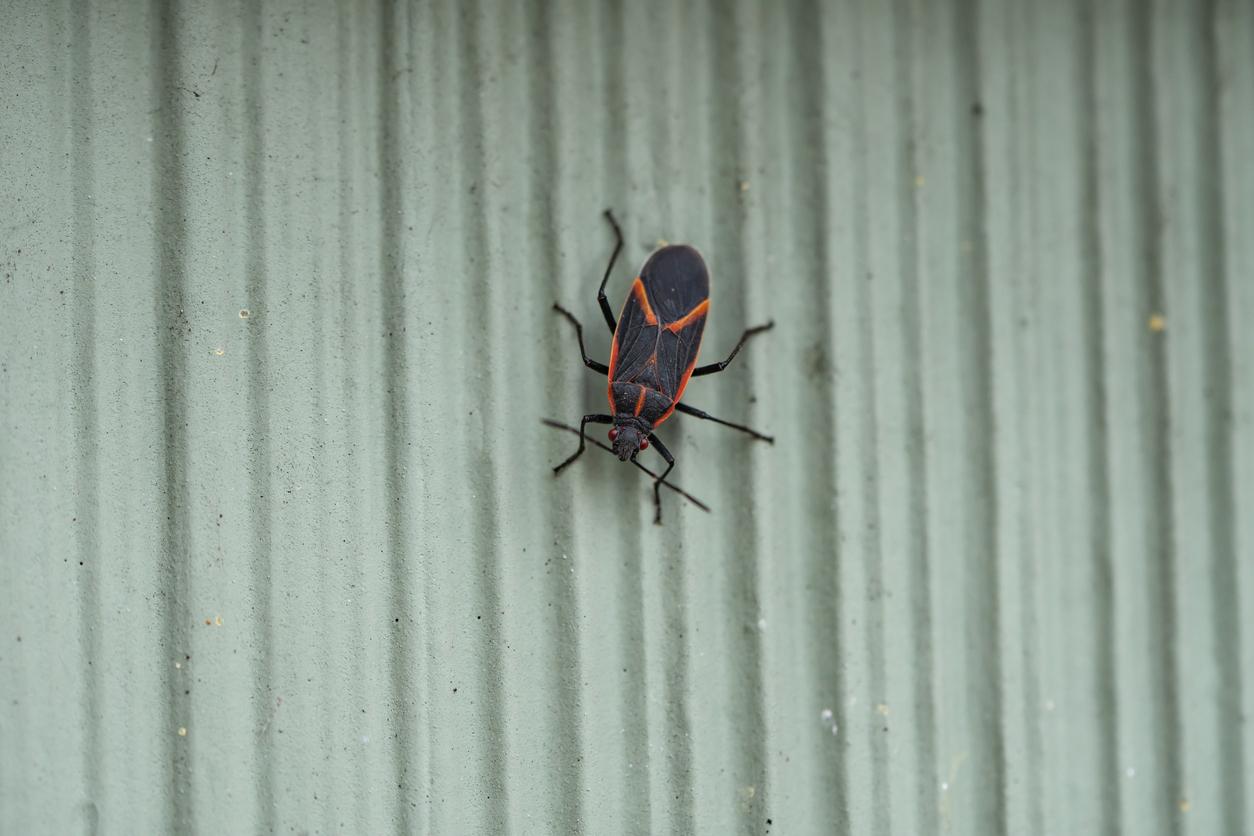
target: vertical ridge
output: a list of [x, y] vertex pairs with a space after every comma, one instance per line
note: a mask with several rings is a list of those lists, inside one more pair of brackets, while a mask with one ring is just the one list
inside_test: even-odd
[[[530, 118], [528, 143], [534, 158], [530, 187], [532, 200], [538, 203], [530, 233], [536, 239], [547, 293], [553, 300], [560, 297], [560, 277], [558, 227], [560, 215], [559, 144], [561, 133], [561, 110], [556, 101], [557, 87], [552, 56], [556, 49], [550, 33], [554, 30], [550, 4], [545, 0], [531, 0], [524, 18], [534, 22], [528, 33], [533, 42], [531, 51], [538, 59], [529, 78], [529, 95], [537, 110]], [[573, 573], [558, 570], [546, 573], [549, 597], [555, 604], [555, 646], [549, 661], [555, 692], [557, 739], [554, 743], [554, 755], [562, 765], [555, 807], [562, 832], [579, 833], [583, 822], [582, 708], [581, 687], [582, 669], [578, 631], [580, 623], [579, 601]], [[556, 542], [572, 542], [574, 530], [569, 517], [555, 513], [551, 505], [544, 504], [545, 528], [552, 532]], [[546, 391], [560, 391], [563, 364], [557, 354], [557, 349], [571, 347], [567, 343], [551, 346], [549, 363], [545, 364], [544, 374]], [[554, 315], [546, 305], [542, 307], [545, 316]]]
[[[434, 609], [441, 597], [439, 585], [434, 581], [429, 555], [420, 554], [423, 563], [412, 602], [421, 612], [421, 634], [409, 639], [415, 655], [421, 654], [421, 674], [416, 674], [425, 727], [420, 727], [414, 734], [422, 737], [421, 749], [411, 756], [421, 774], [421, 784], [411, 781], [419, 806], [414, 828], [421, 833], [434, 832], [434, 799], [430, 796], [437, 759], [435, 726], [439, 715], [434, 705], [437, 688], [437, 676]], [[414, 69], [406, 81], [411, 99], [411, 111], [418, 143], [436, 144], [440, 135], [434, 125], [439, 106], [430, 86], [420, 84], [415, 76], [420, 72], [434, 79], [439, 58], [433, 42], [437, 36], [432, 27], [433, 11], [430, 5], [420, 7], [412, 7], [408, 28], [406, 64]], [[430, 507], [434, 496], [432, 456], [424, 456], [420, 449], [417, 456], [426, 478], [416, 481], [412, 493], [424, 507]], [[428, 197], [426, 201], [414, 200], [413, 216], [422, 219], [425, 211], [429, 230], [439, 209], [439, 203]], [[433, 524], [434, 516], [425, 511], [415, 523], [423, 530]], [[416, 181], [423, 182], [432, 172], [417, 165]], [[422, 410], [417, 410], [416, 418], [423, 416]], [[411, 244], [422, 255], [423, 249]]]
[[[482, 649], [485, 657], [480, 673], [479, 689], [485, 701], [485, 748], [481, 755], [488, 814], [495, 829], [504, 829], [508, 818], [506, 763], [507, 752], [503, 705], [505, 699], [503, 651], [504, 642], [499, 577], [499, 519], [496, 468], [489, 437], [480, 440], [482, 446], [471, 453], [473, 495], [480, 499], [472, 513], [478, 580], [476, 589], [488, 639]], [[472, 273], [471, 305], [467, 312], [465, 353], [469, 358], [483, 355], [483, 322], [479, 315], [488, 301], [493, 278], [487, 264], [489, 249], [486, 215], [482, 198], [476, 194], [484, 171], [482, 88], [479, 31], [480, 1], [461, 3], [457, 8], [462, 79], [459, 107], [462, 135], [469, 138], [461, 152], [464, 182], [470, 181], [469, 194], [461, 197], [462, 224], [466, 228], [464, 262]], [[491, 363], [484, 363], [474, 383], [481, 404], [491, 404], [495, 374]]]
[[837, 437], [841, 430], [831, 416], [836, 412], [835, 367], [830, 340], [833, 324], [831, 282], [833, 270], [829, 232], [831, 221], [831, 197], [827, 190], [828, 160], [824, 129], [830, 95], [821, 63], [823, 54], [823, 6], [815, 0], [794, 4], [789, 33], [797, 48], [792, 53], [792, 72], [799, 81], [799, 98], [803, 104], [789, 130], [795, 134], [794, 142], [807, 151], [794, 170], [796, 181], [791, 185], [803, 204], [814, 208], [798, 231], [802, 250], [813, 253], [814, 277], [813, 321], [799, 324], [815, 340], [807, 358], [813, 389], [806, 401], [818, 406], [800, 416], [808, 437], [828, 438], [829, 454], [818, 457], [809, 472], [806, 497], [810, 517], [828, 522], [822, 530], [807, 532], [806, 599], [813, 636], [824, 636], [826, 640], [809, 642], [809, 662], [831, 703], [831, 723], [838, 735], [837, 756], [831, 756], [831, 741], [815, 734], [814, 754], [822, 776], [817, 784], [830, 788], [823, 811], [815, 811], [839, 833], [850, 828], [848, 759], [844, 755], [843, 738], [851, 727], [847, 714], [847, 686], [838, 653], [831, 652], [847, 642], [837, 610], [845, 594], [841, 582], [840, 510], [837, 500]]
[[914, 627], [916, 664], [919, 669], [913, 707], [920, 734], [918, 760], [928, 771], [919, 782], [920, 792], [917, 801], [917, 820], [921, 823], [938, 823], [940, 810], [937, 773], [936, 674], [933, 634], [931, 551], [929, 545], [930, 513], [927, 492], [929, 470], [926, 444], [927, 414], [922, 374], [923, 360], [919, 238], [918, 195], [913, 183], [919, 167], [917, 142], [920, 133], [914, 99], [914, 53], [909, 22], [912, 16], [910, 0], [896, 0], [894, 7], [895, 33], [894, 58], [900, 68], [900, 89], [897, 98], [898, 123], [907, 129], [899, 151], [901, 227], [904, 231], [902, 242], [903, 351], [906, 373], [902, 383], [905, 391], [909, 473], [913, 474], [908, 499], [910, 518], [916, 521], [909, 530], [909, 548], [913, 582], [909, 593], [918, 617]]
[[245, 228], [246, 297], [250, 315], [245, 327], [248, 362], [249, 459], [252, 596], [259, 641], [253, 694], [254, 726], [257, 730], [258, 769], [257, 782], [258, 821], [263, 829], [271, 832], [275, 827], [274, 760], [275, 724], [269, 722], [272, 710], [274, 671], [274, 629], [272, 617], [274, 594], [271, 576], [272, 519], [269, 384], [269, 347], [267, 337], [266, 233], [263, 113], [261, 91], [262, 58], [260, 45], [263, 23], [261, 6], [255, 3], [246, 7], [246, 18], [241, 26], [244, 110], [247, 115], [245, 133]]
[[1089, 557], [1093, 564], [1093, 597], [1098, 633], [1093, 660], [1096, 704], [1102, 733], [1099, 770], [1103, 778], [1103, 803], [1095, 806], [1102, 812], [1101, 832], [1121, 832], [1122, 791], [1119, 778], [1118, 665], [1114, 579], [1116, 575], [1111, 524], [1111, 487], [1105, 341], [1106, 304], [1103, 277], [1105, 267], [1100, 230], [1101, 186], [1099, 160], [1097, 77], [1095, 56], [1098, 48], [1098, 31], [1090, 3], [1078, 0], [1076, 10], [1083, 39], [1079, 49], [1078, 98], [1080, 112], [1078, 146], [1081, 154], [1081, 192], [1077, 212], [1081, 241], [1080, 295], [1085, 313], [1082, 335], [1087, 363], [1085, 371], [1088, 394], [1086, 449], [1087, 480], [1091, 498], [1088, 508], [1091, 537]]
[[[1042, 780], [1049, 757], [1041, 712], [1049, 703], [1042, 699], [1042, 682], [1048, 682], [1049, 642], [1041, 639], [1051, 631], [1041, 626], [1040, 602], [1045, 588], [1054, 588], [1050, 571], [1042, 571], [1042, 556], [1051, 554], [1051, 546], [1038, 520], [1048, 516], [1039, 499], [1050, 479], [1021, 479], [1001, 512], [1004, 523], [998, 535], [1019, 549], [1007, 553], [1018, 565], [1007, 564], [1003, 579], [1011, 600], [1022, 608], [1015, 622], [1020, 635], [1009, 640], [1005, 658], [1017, 648], [1026, 658], [1003, 667], [1003, 687], [1018, 688], [1018, 710], [1003, 697], [1003, 711], [1022, 724], [1023, 734], [1017, 741], [1003, 712], [1003, 728], [1009, 741], [1022, 745], [1018, 774], [1010, 778], [1027, 786], [1006, 802], [1007, 827], [1016, 813], [1032, 833], [1047, 833], [1046, 810], [1051, 808], [1050, 782]], [[990, 46], [991, 55], [1015, 56], [1017, 48], [1027, 53], [1025, 62], [1008, 68], [1008, 82], [1002, 87], [991, 77], [987, 81], [992, 106], [1005, 111], [1006, 124], [1027, 123], [1028, 129], [1011, 130], [1006, 178], [998, 187], [1005, 193], [1029, 198], [1000, 203], [1016, 215], [1007, 225], [1010, 241], [1000, 248], [1003, 257], [1041, 239], [1043, 221], [1048, 230], [1050, 211], [1044, 211], [1032, 187], [1046, 167], [1038, 134], [1031, 125], [1052, 117], [1041, 115], [1041, 100], [1049, 95], [1038, 92], [1042, 74], [1040, 57], [1049, 55], [1048, 47], [1039, 51], [1032, 33], [1042, 20], [1050, 21], [1049, 15], [1038, 15], [1030, 2], [999, 14], [990, 9], [990, 18], [1002, 21], [1001, 33], [1009, 46], [1003, 54]], [[1016, 443], [1030, 437], [1036, 450], [1027, 451], [1023, 465], [1036, 472], [1039, 460], [1048, 458], [1039, 425], [1048, 424], [1039, 405], [1042, 385], [1024, 386], [1021, 381], [1047, 379], [1041, 359], [1051, 353], [1039, 347], [1049, 332], [1027, 325], [1025, 339], [1013, 340], [1011, 398], [1020, 409], [1008, 421], [1022, 423], [1022, 427], [1011, 426], [999, 441], [1003, 449], [1014, 450]], [[1023, 290], [1010, 290], [1010, 305], [1028, 310], [1041, 309], [1048, 294], [1038, 280], [1040, 259], [1032, 259], [1030, 265], [1015, 259], [1009, 265], [1023, 264]], [[983, 105], [972, 105], [973, 117], [983, 123]], [[1017, 575], [1018, 590], [1010, 590], [1008, 585]], [[1022, 160], [1030, 161], [1031, 167], [1020, 173]], [[1015, 471], [1014, 462], [1005, 462], [1008, 474]], [[997, 199], [991, 191], [988, 198], [996, 207]], [[986, 210], [991, 224], [995, 208]], [[996, 29], [990, 25], [990, 36], [997, 38]], [[987, 238], [990, 250], [997, 244]], [[991, 250], [988, 264], [995, 264]]]
[[[437, 516], [429, 511], [435, 493], [433, 459], [438, 461], [438, 453], [410, 444], [415, 450], [414, 459], [422, 477], [415, 480], [406, 492], [418, 509], [408, 523], [410, 553], [419, 564], [409, 571], [412, 578], [406, 601], [418, 615], [406, 633], [405, 642], [416, 663], [413, 677], [414, 691], [406, 696], [420, 707], [412, 713], [424, 722], [408, 721], [407, 768], [417, 775], [407, 783], [415, 812], [410, 822], [415, 832], [427, 833], [435, 831], [432, 789], [434, 782], [438, 713], [434, 705], [438, 671], [433, 612], [442, 597], [433, 576], [432, 555], [423, 553], [421, 533], [429, 529]], [[439, 139], [434, 125], [439, 106], [429, 84], [420, 83], [420, 75], [429, 82], [434, 78], [439, 59], [433, 45], [434, 39], [432, 7], [411, 5], [404, 28], [405, 66], [393, 66], [398, 99], [408, 94], [410, 121], [406, 129], [406, 143], [399, 146], [432, 147]], [[426, 219], [429, 230], [441, 205], [429, 191], [424, 200], [412, 199], [412, 208], [404, 213], [409, 234]], [[418, 294], [425, 295], [432, 257], [411, 233], [407, 238], [416, 258], [414, 268], [409, 271]], [[431, 183], [426, 178], [430, 173], [421, 165], [413, 165], [414, 172], [405, 181], [414, 183], [413, 194]], [[429, 416], [407, 399], [411, 424], [417, 424]], [[415, 349], [420, 357], [432, 343], [417, 327], [415, 340], [427, 339]], [[406, 309], [407, 321], [418, 325], [419, 313], [412, 307]], [[401, 208], [407, 207], [402, 195]]]
[[[771, 803], [767, 782], [764, 693], [762, 675], [761, 632], [754, 627], [761, 609], [758, 599], [757, 558], [757, 520], [751, 513], [740, 513], [733, 518], [731, 543], [735, 553], [727, 569], [725, 613], [737, 615], [740, 623], [727, 625], [731, 640], [728, 649], [750, 673], [750, 679], [730, 697], [730, 719], [736, 732], [730, 771], [740, 796], [741, 808], [736, 820], [739, 832], [756, 833]], [[739, 61], [742, 51], [743, 5], [738, 3], [735, 8], [715, 17], [713, 77], [733, 94], [734, 107], [718, 106], [714, 112], [719, 124], [712, 133], [724, 140], [714, 155], [715, 172], [712, 183], [724, 185], [730, 195], [740, 180], [745, 151], [743, 95], [744, 76]], [[735, 265], [742, 294], [748, 282], [748, 255], [744, 242], [748, 221], [743, 201], [735, 200], [730, 223], [717, 223], [712, 248], [719, 253], [721, 263]], [[730, 466], [734, 474], [729, 500], [741, 508], [754, 506], [743, 463]]]
[[[99, 548], [99, 436], [95, 374], [96, 344], [95, 210], [92, 195], [95, 184], [93, 153], [91, 18], [85, 14], [74, 14], [71, 6], [72, 31], [71, 36], [71, 175], [74, 211], [73, 220], [73, 263], [74, 331], [77, 343], [73, 370], [75, 434], [79, 466], [77, 476], [75, 538], [79, 561], [78, 592], [79, 649], [86, 663], [80, 697], [82, 708], [83, 739], [82, 752], [87, 809], [95, 811], [101, 802], [100, 764], [103, 760], [100, 730], [100, 640], [96, 629], [100, 622], [100, 585], [102, 553]], [[98, 814], [93, 814], [93, 831], [98, 824]]]
[[1009, 826], [1006, 803], [1006, 761], [1002, 705], [1000, 568], [998, 551], [999, 499], [995, 442], [997, 429], [992, 387], [994, 371], [987, 236], [983, 121], [974, 119], [973, 104], [980, 99], [981, 67], [979, 0], [963, 0], [955, 5], [954, 32], [971, 40], [953, 44], [959, 56], [955, 115], [957, 144], [967, 152], [959, 160], [959, 231], [961, 240], [972, 242], [971, 277], [963, 278], [964, 263], [958, 262], [959, 310], [971, 311], [971, 327], [960, 329], [960, 351], [967, 360], [967, 374], [962, 382], [971, 420], [967, 443], [975, 484], [967, 499], [966, 539], [968, 543], [966, 638], [978, 668], [971, 680], [978, 695], [968, 700], [970, 725], [982, 754], [989, 758], [990, 791], [974, 794], [986, 827], [1004, 831]]
[[[352, 150], [355, 144], [351, 130], [353, 91], [350, 81], [353, 53], [352, 42], [353, 28], [347, 3], [338, 4], [336, 44], [337, 63], [340, 68], [337, 80], [336, 105], [340, 133], [339, 138], [338, 177], [339, 199], [337, 209], [340, 234], [339, 259], [340, 288], [339, 309], [343, 319], [340, 323], [340, 348], [345, 358], [352, 358], [356, 347], [354, 343], [356, 306], [351, 278], [355, 273], [353, 217], [356, 211], [354, 202]], [[361, 423], [359, 417], [363, 389], [350, 361], [346, 361], [342, 386], [343, 400], [342, 429], [346, 436]], [[357, 749], [349, 758], [354, 768], [350, 785], [356, 804], [351, 808], [360, 821], [370, 821], [363, 813], [369, 794], [366, 780], [367, 770], [362, 768], [363, 750]], [[345, 498], [345, 543], [359, 547], [363, 533], [360, 495], [350, 492]], [[363, 698], [364, 654], [357, 653], [346, 665], [354, 687], [351, 695], [360, 702]], [[344, 463], [346, 471], [343, 483], [350, 485], [363, 484], [365, 477], [357, 456], [346, 455]], [[364, 584], [364, 569], [361, 561], [348, 559], [345, 579], [349, 588], [362, 589]], [[360, 618], [352, 618], [350, 641], [353, 647], [363, 647], [365, 639]]]
[[[1181, 793], [1181, 733], [1177, 671], [1174, 530], [1172, 487], [1170, 473], [1171, 453], [1168, 375], [1165, 340], [1143, 328], [1138, 333], [1140, 412], [1146, 419], [1143, 452], [1148, 470], [1146, 532], [1149, 556], [1155, 565], [1147, 575], [1148, 588], [1144, 591], [1153, 609], [1160, 614], [1146, 636], [1146, 653], [1153, 661], [1160, 696], [1151, 709], [1157, 720], [1151, 726], [1161, 732], [1156, 741], [1161, 819], [1174, 835], [1183, 831], [1182, 813], [1177, 802]], [[1164, 224], [1159, 167], [1152, 15], [1133, 14], [1129, 31], [1133, 68], [1129, 98], [1135, 128], [1133, 174], [1134, 215], [1132, 239], [1143, 277], [1137, 289], [1136, 307], [1142, 322], [1164, 311], [1165, 297], [1161, 232]]]
[[[162, 463], [165, 505], [161, 537], [159, 606], [166, 657], [162, 666], [162, 680], [166, 693], [166, 715], [158, 732], [169, 767], [165, 803], [170, 831], [189, 832], [195, 819], [190, 788], [192, 765], [188, 748], [195, 740], [177, 730], [195, 728], [190, 715], [191, 701], [185, 694], [179, 673], [191, 662], [188, 607], [190, 542], [186, 394], [183, 386], [188, 365], [185, 335], [189, 330], [185, 310], [187, 229], [185, 225], [187, 186], [184, 165], [185, 133], [184, 116], [179, 89], [182, 85], [181, 48], [177, 17], [180, 4], [153, 0], [151, 8], [157, 23], [153, 31], [157, 71], [153, 77], [153, 95], [158, 105], [154, 120], [156, 174], [154, 179], [155, 229], [158, 274], [155, 318], [158, 325], [161, 380]], [[174, 668], [177, 660], [184, 668]]]
[[664, 684], [668, 756], [666, 762], [675, 803], [668, 805], [672, 811], [671, 832], [689, 833], [694, 831], [696, 818], [693, 802], [691, 727], [688, 699], [689, 688], [688, 677], [689, 654], [688, 649], [686, 551], [680, 548], [668, 549], [660, 569], [665, 617], [664, 632], [674, 653], [668, 654]]
[[401, 832], [412, 832], [417, 793], [409, 772], [415, 741], [416, 708], [410, 707], [420, 674], [410, 672], [410, 666], [420, 658], [414, 651], [414, 618], [409, 605], [413, 599], [412, 574], [406, 564], [410, 534], [408, 505], [409, 495], [409, 367], [407, 353], [406, 291], [402, 246], [404, 165], [400, 144], [401, 140], [398, 44], [405, 36], [397, 5], [381, 0], [377, 8], [380, 47], [378, 57], [377, 112], [381, 125], [376, 152], [379, 170], [379, 206], [380, 320], [382, 328], [385, 378], [382, 432], [386, 459], [386, 534], [392, 631], [388, 648], [394, 741], [392, 751], [398, 789], [394, 819]]
[[1224, 181], [1220, 169], [1222, 158], [1219, 106], [1221, 85], [1216, 30], [1219, 24], [1216, 0], [1202, 0], [1193, 51], [1201, 57], [1200, 90], [1196, 90], [1201, 118], [1197, 126], [1198, 228], [1203, 232], [1200, 248], [1204, 330], [1202, 352], [1207, 361], [1204, 402], [1208, 484], [1212, 587], [1215, 600], [1211, 613], [1218, 679], [1218, 724], [1220, 797], [1226, 801], [1221, 817], [1227, 834], [1246, 833], [1244, 736], [1232, 727], [1239, 724], [1244, 698], [1242, 635], [1241, 631], [1234, 495], [1232, 377], [1228, 315], [1229, 303], [1226, 269], [1226, 243], [1223, 223]]
[[[867, 622], [864, 631], [869, 671], [870, 700], [875, 704], [887, 706], [884, 552], [881, 521], [880, 431], [876, 393], [877, 365], [875, 322], [870, 284], [874, 280], [867, 249], [871, 237], [869, 220], [871, 199], [868, 181], [869, 153], [868, 118], [863, 83], [853, 86], [853, 111], [860, 115], [853, 139], [853, 193], [859, 196], [861, 211], [855, 210], [853, 268], [856, 307], [858, 314], [859, 372], [863, 388], [859, 435], [862, 441], [860, 465], [866, 498], [864, 526], [868, 529], [866, 563]], [[889, 836], [893, 827], [889, 766], [888, 715], [880, 715], [880, 719], [866, 723], [870, 738], [872, 809], [880, 812], [873, 819], [873, 832], [879, 836]], [[849, 25], [853, 31], [851, 60], [858, 73], [866, 73], [862, 36], [862, 6], [856, 2], [851, 4], [852, 18]]]
[[[312, 322], [313, 343], [317, 346], [317, 364], [313, 372], [312, 413], [323, 418], [310, 436], [320, 451], [334, 451], [340, 437], [331, 419], [343, 406], [336, 393], [336, 370], [343, 357], [336, 342], [339, 293], [346, 273], [339, 270], [336, 243], [346, 232], [336, 224], [339, 212], [334, 200], [337, 177], [339, 125], [329, 129], [310, 113], [306, 123], [311, 131], [312, 157], [318, 170], [328, 175], [318, 190], [319, 219], [336, 232], [315, 245], [312, 254], [313, 289], [316, 313]], [[328, 509], [317, 518], [312, 544], [320, 556], [316, 577], [317, 605], [324, 614], [338, 613], [342, 599], [340, 567], [345, 557], [338, 535], [339, 514], [331, 510], [343, 507], [343, 467], [333, 452], [316, 456], [312, 473], [316, 481], [314, 507]], [[341, 742], [346, 737], [333, 699], [321, 698], [314, 707], [318, 749], [325, 757], [324, 765], [310, 781], [311, 792], [318, 801], [316, 827], [327, 829], [337, 820], [337, 796], [346, 783], [347, 761]], [[340, 115], [336, 88], [345, 69], [337, 48], [338, 32], [329, 27], [331, 31], [310, 34], [321, 35], [322, 63], [304, 65], [304, 90], [327, 96], [326, 111]], [[321, 645], [327, 662], [317, 673], [312, 684], [322, 693], [345, 693], [344, 674], [348, 654], [343, 651], [345, 631], [324, 630]], [[324, 21], [334, 20], [333, 9], [323, 9]], [[323, 75], [328, 64], [335, 69], [332, 79]], [[336, 623], [347, 624], [341, 616]]]

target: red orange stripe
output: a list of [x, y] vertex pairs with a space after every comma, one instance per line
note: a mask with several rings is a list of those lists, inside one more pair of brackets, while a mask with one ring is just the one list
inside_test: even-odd
[[708, 310], [709, 302], [708, 298], [700, 303], [687, 314], [679, 319], [667, 324], [665, 328], [673, 333], [677, 333], [682, 330], [693, 321], [700, 317], [704, 316]]

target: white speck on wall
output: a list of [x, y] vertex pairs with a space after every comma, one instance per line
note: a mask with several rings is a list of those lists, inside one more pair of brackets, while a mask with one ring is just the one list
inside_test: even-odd
[[942, 781], [940, 785], [941, 792], [947, 792], [949, 788], [949, 785], [947, 781]]
[[765, 631], [767, 626], [767, 622], [765, 618], [760, 618], [757, 623], [758, 629], [761, 631]]
[[1125, 772], [1126, 777], [1130, 779], [1135, 777], [1136, 771], [1134, 767], [1128, 767]]
[[368, 744], [370, 738], [366, 735], [362, 735], [360, 738], [360, 742], [364, 745], [364, 744]]
[[833, 713], [831, 709], [826, 708], [821, 711], [820, 717], [821, 721], [825, 724], [831, 724], [833, 717]]

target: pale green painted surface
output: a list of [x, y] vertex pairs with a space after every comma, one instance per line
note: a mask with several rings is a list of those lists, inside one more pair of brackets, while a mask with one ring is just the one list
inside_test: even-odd
[[[0, 18], [0, 833], [1026, 833], [1239, 834], [1253, 829], [1254, 336], [1254, 6], [1241, 0], [1185, 4], [920, 3], [418, 3], [410, 5], [9, 2]], [[548, 474], [573, 441], [537, 423], [603, 409], [603, 384], [579, 365], [573, 336], [548, 307], [558, 299], [584, 317], [594, 356], [608, 355], [592, 296], [611, 241], [597, 213], [612, 205], [628, 230], [627, 260], [610, 285], [617, 306], [634, 268], [660, 238], [700, 246], [715, 276], [705, 359], [717, 359], [747, 323], [777, 321], [723, 376], [693, 382], [690, 402], [777, 435], [773, 448], [680, 416], [661, 432], [679, 459], [675, 480], [714, 506], [710, 516], [670, 499], [659, 529], [641, 475], [595, 450], [558, 482]]]

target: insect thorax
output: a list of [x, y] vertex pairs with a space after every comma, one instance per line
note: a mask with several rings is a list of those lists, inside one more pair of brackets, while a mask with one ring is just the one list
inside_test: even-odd
[[637, 419], [646, 432], [650, 431], [672, 408], [672, 400], [661, 392], [635, 383], [615, 382], [610, 385], [610, 401], [616, 424], [625, 425]]

